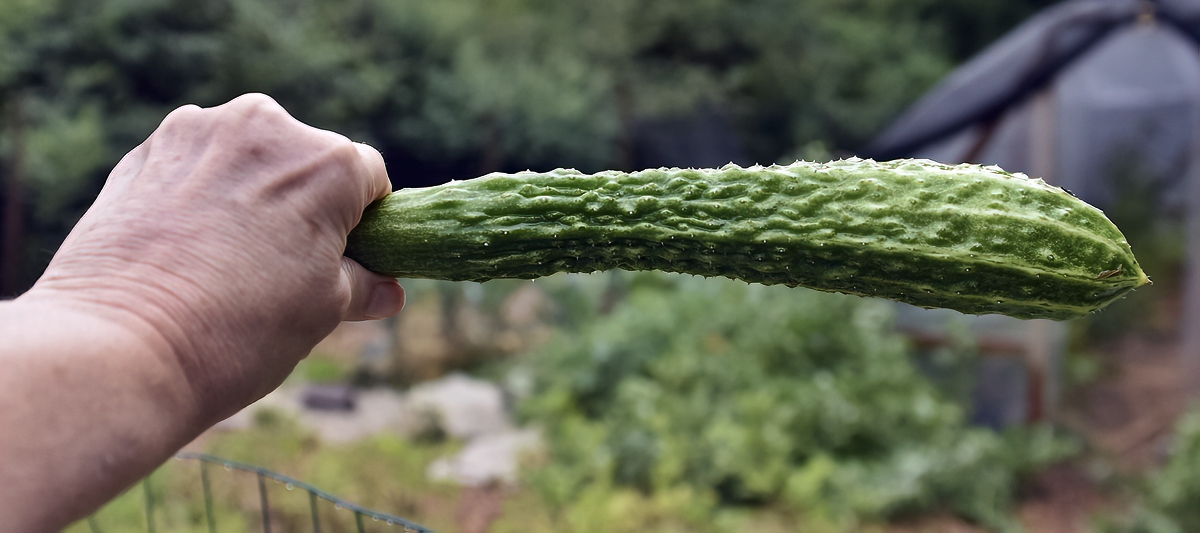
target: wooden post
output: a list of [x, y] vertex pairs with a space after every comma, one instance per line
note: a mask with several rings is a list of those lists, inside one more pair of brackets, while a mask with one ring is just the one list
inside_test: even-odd
[[1185, 242], [1186, 250], [1183, 286], [1183, 311], [1180, 326], [1182, 333], [1181, 361], [1184, 374], [1184, 383], [1186, 394], [1190, 397], [1200, 396], [1200, 106], [1193, 100], [1192, 115], [1192, 132], [1190, 156], [1186, 177], [1185, 226]]
[[[1027, 336], [1026, 359], [1029, 371], [1030, 403], [1029, 422], [1053, 420], [1057, 413], [1060, 368], [1063, 350], [1064, 324], [1046, 320], [1031, 320], [1026, 323]], [[1050, 183], [1056, 182], [1058, 154], [1058, 107], [1055, 101], [1055, 88], [1052, 84], [1044, 88], [1033, 97], [1029, 136], [1031, 159], [1028, 171], [1031, 177], [1041, 178]]]

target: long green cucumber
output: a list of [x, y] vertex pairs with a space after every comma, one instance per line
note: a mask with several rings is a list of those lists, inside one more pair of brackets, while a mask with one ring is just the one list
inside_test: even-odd
[[591, 272], [612, 269], [670, 271], [892, 299], [924, 307], [944, 307], [975, 314], [998, 313], [1021, 318], [1065, 319], [1087, 315], [1149, 281], [1120, 231], [1097, 209], [1040, 180], [976, 165], [950, 166], [922, 160], [875, 161], [851, 159], [822, 164], [803, 162], [780, 166], [742, 168], [732, 164], [718, 169], [654, 169], [631, 173], [609, 171], [590, 175], [571, 170], [490, 175], [428, 188], [400, 190], [369, 207], [349, 237], [345, 254], [370, 270], [396, 277], [483, 281], [498, 278], [534, 278], [560, 272]]

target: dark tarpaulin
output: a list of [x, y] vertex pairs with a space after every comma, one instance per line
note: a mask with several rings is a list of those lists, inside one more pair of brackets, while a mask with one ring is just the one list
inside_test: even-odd
[[864, 151], [875, 158], [924, 157], [950, 163], [965, 161], [992, 164], [1044, 178], [1101, 207], [1111, 206], [1119, 194], [1113, 176], [1124, 171], [1153, 181], [1164, 207], [1177, 213], [1185, 208], [1187, 177], [1200, 156], [1194, 145], [1200, 120], [1200, 0], [1076, 0], [1046, 10], [954, 73], [906, 112]]
[[[1122, 194], [1115, 177], [1123, 172], [1152, 183], [1163, 208], [1185, 214], [1188, 239], [1182, 350], [1191, 393], [1200, 393], [1200, 0], [1071, 0], [1044, 10], [951, 74], [904, 113], [860, 153], [878, 159], [924, 157], [948, 163], [969, 162], [992, 164], [1046, 179], [1103, 208], [1115, 202]], [[1050, 387], [1041, 396], [1053, 406], [1055, 376], [1061, 354], [1062, 326], [1029, 323], [1027, 359], [1033, 372], [1045, 376]], [[921, 313], [919, 322], [932, 319]]]
[[1076, 0], [1056, 5], [1035, 16], [955, 71], [924, 96], [863, 150], [865, 155], [879, 159], [891, 159], [908, 156], [917, 148], [945, 137], [973, 123], [991, 119], [1045, 84], [1057, 71], [1115, 28], [1134, 21], [1143, 8], [1141, 0]]

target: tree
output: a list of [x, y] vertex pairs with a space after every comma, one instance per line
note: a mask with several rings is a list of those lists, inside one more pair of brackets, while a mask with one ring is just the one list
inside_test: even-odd
[[0, 170], [11, 177], [14, 161], [22, 161], [27, 193], [19, 202], [24, 230], [19, 288], [31, 283], [120, 157], [148, 135], [166, 113], [181, 104], [215, 105], [247, 91], [270, 93], [300, 119], [374, 145], [384, 153], [396, 186], [423, 186], [491, 171], [564, 166], [593, 171], [612, 167], [630, 169], [640, 121], [689, 115], [710, 108], [727, 117], [749, 160], [767, 163], [807, 154], [818, 156], [852, 151], [966, 55], [1048, 0], [809, 0], [608, 0], [600, 3], [581, 0], [276, 0], [101, 0], [0, 0], [0, 102], [23, 94], [23, 154], [15, 153], [12, 123], [0, 128]]

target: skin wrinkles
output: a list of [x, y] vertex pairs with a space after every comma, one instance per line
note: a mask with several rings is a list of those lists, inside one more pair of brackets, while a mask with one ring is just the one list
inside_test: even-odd
[[403, 292], [394, 279], [371, 273], [343, 255], [347, 234], [370, 202], [391, 191], [380, 153], [336, 134], [304, 126], [265, 95], [246, 95], [216, 108], [182, 107], [167, 115], [158, 129], [117, 163], [96, 200], [69, 235], [33, 290], [0, 305], [0, 485], [13, 490], [0, 501], [0, 533], [55, 531], [81, 518], [146, 474], [206, 428], [271, 391], [339, 321], [389, 317], [403, 307]]

